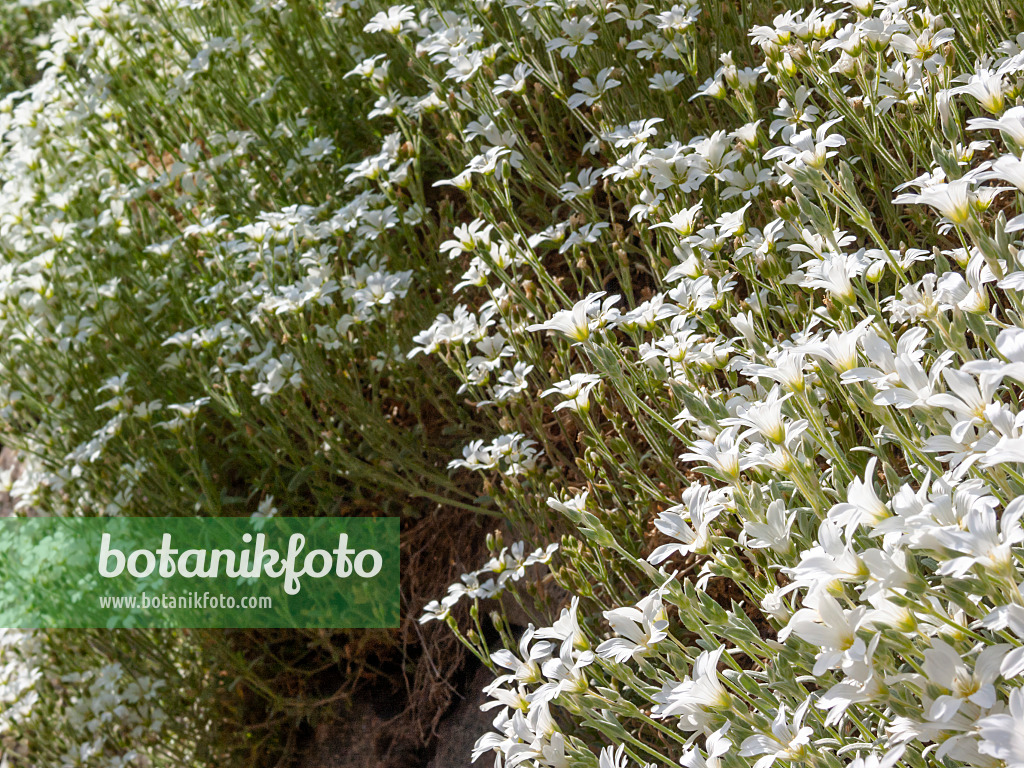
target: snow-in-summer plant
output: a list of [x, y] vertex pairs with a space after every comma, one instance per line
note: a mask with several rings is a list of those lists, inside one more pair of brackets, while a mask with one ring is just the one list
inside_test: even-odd
[[[473, 509], [490, 503], [536, 544], [492, 545], [493, 559], [428, 606], [423, 620], [445, 620], [496, 674], [488, 690], [494, 728], [478, 740], [474, 757], [501, 766], [979, 766], [1024, 766], [1024, 526], [1024, 258], [1024, 5], [973, 0], [756, 4], [504, 0], [388, 5], [371, 0], [91, 1], [53, 26], [38, 83], [0, 102], [0, 423], [27, 463], [13, 490], [21, 507], [55, 514], [334, 513], [372, 488]], [[37, 633], [4, 639], [3, 656], [22, 745], [37, 735], [84, 750], [78, 764], [131, 764], [128, 742], [111, 737], [94, 754], [75, 728], [60, 730], [61, 689], [37, 683], [36, 644], [60, 641]], [[524, 629], [494, 617], [505, 648], [488, 642], [484, 600], [513, 591], [535, 623]], [[535, 578], [544, 565], [569, 597], [554, 616], [532, 611], [553, 593]], [[89, 647], [99, 676], [124, 649]], [[451, 609], [470, 600], [473, 627], [459, 627]], [[176, 744], [195, 738], [180, 719]]]
[[[65, 515], [333, 515], [356, 509], [381, 514], [419, 514], [440, 504], [477, 511], [479, 493], [448, 477], [450, 451], [473, 435], [472, 414], [459, 400], [456, 382], [425, 376], [423, 364], [406, 359], [412, 335], [433, 320], [433, 298], [448, 291], [442, 232], [428, 211], [419, 150], [425, 139], [377, 129], [364, 119], [373, 108], [349, 73], [365, 58], [356, 41], [372, 12], [354, 20], [340, 3], [91, 0], [74, 5], [36, 40], [38, 69], [22, 89], [0, 95], [0, 443], [19, 450], [22, 472], [0, 478], [20, 512]], [[17, 660], [19, 643], [40, 644], [55, 663], [42, 682], [15, 689], [25, 706], [11, 709], [11, 756], [30, 744], [30, 765], [188, 764], [197, 758], [219, 695], [238, 701], [237, 679], [251, 676], [234, 638], [222, 637], [232, 669], [193, 669], [195, 658], [223, 662], [216, 640], [137, 632], [138, 653], [88, 644], [83, 655], [62, 652], [69, 643], [62, 633], [13, 634], [0, 656]], [[186, 668], [200, 687], [182, 690], [179, 679], [154, 688], [173, 701], [195, 702], [196, 717], [160, 718], [153, 743], [129, 736], [136, 702], [118, 702], [109, 737], [86, 722], [66, 720], [68, 695], [89, 702], [85, 672], [118, 663], [128, 676], [147, 675], [150, 652], [168, 669]], [[274, 733], [252, 736], [236, 721], [244, 751], [272, 760]], [[5, 4], [0, 18], [25, 18], [36, 2]], [[255, 695], [288, 699], [254, 680]], [[287, 717], [306, 715], [298, 701]]]
[[[1023, 433], [1019, 403], [1024, 377], [1020, 191], [1024, 189], [1023, 38], [1019, 10], [971, 3], [845, 2], [775, 13], [752, 7], [508, 2], [437, 15], [426, 9], [383, 35], [389, 52], [401, 48], [445, 107], [441, 117], [464, 144], [447, 143], [455, 185], [468, 211], [446, 251], [465, 271], [457, 305], [419, 334], [413, 351], [443, 359], [494, 424], [494, 432], [470, 442], [452, 467], [488, 474], [501, 507], [514, 519], [547, 520], [565, 533], [554, 577], [575, 596], [553, 624], [532, 625], [505, 651], [463, 634], [492, 667], [493, 731], [478, 740], [475, 756], [501, 765], [884, 766], [1024, 765]], [[450, 596], [477, 602], [494, 591], [470, 573]], [[453, 622], [448, 599], [423, 615]], [[403, 109], [394, 119], [412, 125], [418, 116]]]

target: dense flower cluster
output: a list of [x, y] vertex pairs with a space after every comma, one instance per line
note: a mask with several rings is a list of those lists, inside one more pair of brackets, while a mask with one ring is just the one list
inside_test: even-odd
[[[423, 438], [427, 419], [459, 420], [453, 385], [412, 392], [418, 372], [403, 373], [409, 340], [425, 323], [431, 305], [424, 299], [444, 277], [397, 242], [422, 224], [428, 207], [413, 180], [418, 154], [393, 128], [378, 136], [366, 125], [361, 93], [345, 75], [359, 61], [342, 41], [326, 58], [318, 44], [333, 38], [343, 7], [309, 2], [296, 13], [273, 1], [220, 9], [221, 4], [190, 0], [157, 5], [139, 0], [90, 0], [71, 8], [53, 1], [49, 22], [25, 47], [38, 47], [38, 76], [24, 89], [0, 95], [0, 443], [20, 449], [21, 472], [0, 474], [0, 490], [12, 494], [17, 512], [68, 515], [267, 514], [336, 514], [340, 500], [370, 491], [441, 499], [473, 509], [473, 494], [452, 484], [445, 470], [451, 447]], [[5, 721], [13, 760], [31, 743], [30, 765], [197, 764], [198, 742], [211, 732], [200, 703], [212, 699], [220, 679], [186, 652], [186, 638], [138, 634], [138, 653], [96, 642], [71, 655], [63, 634], [17, 633], [0, 650], [8, 675]], [[110, 698], [119, 688], [106, 672], [115, 664], [134, 680], [150, 675], [153, 653], [172, 671], [142, 697]], [[49, 3], [20, 0], [0, 7], [0, 19], [28, 17], [25, 6]], [[438, 243], [418, 232], [412, 242]]]
[[531, 567], [549, 564], [553, 555], [558, 549], [558, 543], [526, 553], [525, 542], [519, 541], [508, 547], [504, 547], [489, 560], [481, 569], [462, 575], [460, 582], [450, 585], [447, 595], [440, 601], [434, 600], [426, 605], [420, 623], [436, 620], [446, 620], [451, 614], [451, 609], [465, 598], [477, 601], [500, 597], [505, 591], [523, 578]]
[[[552, 577], [572, 595], [560, 612], [512, 637], [509, 622], [495, 622], [507, 648], [490, 651], [479, 602], [524, 585], [555, 550], [511, 546], [427, 607], [424, 619], [444, 619], [492, 668], [493, 729], [476, 746], [499, 766], [892, 766], [1024, 764], [1024, 526], [1024, 267], [1018, 234], [1024, 229], [1024, 36], [1020, 12], [983, 1], [840, 0], [825, 7], [565, 0], [386, 5], [360, 0], [257, 2], [222, 16], [214, 0], [180, 0], [159, 14], [140, 0], [92, 0], [52, 29], [38, 83], [0, 102], [0, 416], [28, 462], [12, 489], [21, 507], [63, 514], [138, 514], [156, 503], [210, 514], [335, 513], [339, 488], [375, 483], [470, 508], [487, 500], [533, 536], [562, 535]], [[10, 663], [4, 680], [11, 722], [31, 735], [61, 697], [37, 693], [39, 664]], [[73, 707], [58, 752], [75, 745], [79, 764], [129, 764], [121, 731], [94, 746]], [[157, 682], [111, 705], [125, 716], [103, 728], [165, 727]], [[119, 669], [104, 659], [60, 683], [83, 691]], [[2, 658], [35, 657], [39, 634], [5, 638]], [[474, 630], [464, 633], [449, 611], [461, 599], [473, 601]], [[427, 434], [440, 421], [462, 453]], [[487, 496], [465, 491], [467, 474]]]
[[[500, 32], [483, 33], [487, 11], [444, 26], [482, 29], [462, 44], [481, 56], [475, 76], [438, 67], [423, 74], [436, 93], [462, 85], [448, 115], [471, 147], [455, 180], [476, 218], [456, 230], [447, 252], [468, 265], [455, 315], [442, 315], [416, 339], [417, 351], [442, 358], [504, 431], [513, 423], [543, 450], [531, 475], [508, 470], [472, 443], [455, 466], [498, 470], [508, 510], [543, 520], [536, 498], [566, 482], [581, 490], [550, 495], [546, 505], [593, 545], [563, 549], [565, 585], [580, 595], [552, 626], [527, 629], [514, 651], [492, 652], [494, 732], [478, 741], [476, 755], [493, 752], [498, 765], [909, 765], [934, 759], [975, 766], [1020, 765], [1024, 622], [1020, 385], [1024, 383], [1018, 191], [1022, 191], [1021, 39], [994, 22], [989, 37], [967, 37], [970, 22], [959, 10], [890, 3], [841, 3], [828, 10], [790, 10], [749, 31], [761, 57], [724, 52], [713, 76], [696, 86], [694, 28], [710, 9], [546, 4], [509, 3]], [[568, 127], [530, 145], [534, 119], [551, 131], [555, 101], [563, 101]], [[648, 88], [690, 94], [690, 111], [638, 95]], [[517, 196], [552, 201], [554, 219], [525, 214]], [[400, 30], [411, 39], [434, 35], [426, 13]], [[547, 409], [574, 413], [549, 427]], [[496, 44], [508, 53], [485, 70]], [[571, 67], [537, 54], [555, 50]], [[610, 745], [594, 754], [595, 733]]]

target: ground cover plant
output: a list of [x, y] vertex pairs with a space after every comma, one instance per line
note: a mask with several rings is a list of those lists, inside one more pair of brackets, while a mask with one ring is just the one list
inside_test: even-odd
[[[27, 466], [11, 489], [21, 509], [56, 514], [397, 514], [433, 525], [502, 526], [528, 544], [488, 537], [490, 555], [425, 607], [421, 588], [405, 610], [421, 631], [448, 631], [491, 670], [492, 731], [481, 735], [473, 757], [498, 766], [1024, 766], [1023, 424], [1024, 270], [1019, 252], [1024, 221], [1024, 8], [1014, 2], [624, 3], [565, 0], [404, 4], [338, 1], [93, 0], [57, 21], [40, 54], [40, 79], [1, 103], [0, 419]], [[282, 693], [278, 669], [241, 672], [254, 647], [186, 636], [131, 635], [154, 649], [148, 671], [98, 635], [68, 659], [59, 634], [10, 635], [5, 722], [12, 753], [65, 765], [204, 764], [213, 755], [286, 755], [290, 746], [236, 727], [204, 732], [205, 712], [233, 713], [220, 689], [197, 700], [186, 692], [225, 667], [283, 732], [344, 696]], [[96, 705], [122, 671], [181, 678]], [[493, 609], [519, 601], [530, 625]], [[93, 720], [64, 713], [70, 699], [95, 711]], [[343, 665], [337, 652], [294, 663]]]

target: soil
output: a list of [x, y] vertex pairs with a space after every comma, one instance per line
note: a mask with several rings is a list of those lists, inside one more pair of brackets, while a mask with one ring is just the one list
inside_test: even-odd
[[[389, 761], [401, 757], [391, 751], [392, 733], [402, 725], [378, 715], [372, 697], [354, 703], [351, 711], [337, 723], [325, 724], [318, 728], [302, 768], [378, 768], [384, 764], [379, 756], [390, 752]], [[479, 709], [488, 699], [481, 689], [493, 679], [485, 667], [478, 665], [474, 673], [464, 684], [456, 702], [436, 727], [433, 754], [427, 757], [413, 752], [404, 755], [408, 768], [472, 768], [471, 753], [475, 741], [491, 728], [492, 714]]]

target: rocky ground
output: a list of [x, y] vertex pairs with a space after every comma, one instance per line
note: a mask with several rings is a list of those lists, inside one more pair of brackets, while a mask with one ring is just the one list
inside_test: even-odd
[[[326, 724], [317, 731], [302, 768], [374, 768], [383, 749], [380, 743], [389, 739], [389, 729], [402, 726], [378, 714], [382, 706], [375, 696], [357, 703], [340, 723]], [[480, 705], [488, 700], [481, 689], [494, 678], [486, 669], [480, 666], [468, 680], [460, 694], [460, 698], [436, 728], [436, 748], [432, 757], [425, 763], [411, 755], [408, 765], [412, 768], [472, 768], [471, 753], [475, 741], [492, 726], [493, 713], [480, 711]], [[390, 692], [381, 691], [380, 696], [386, 698]], [[484, 758], [484, 765], [490, 761]]]

